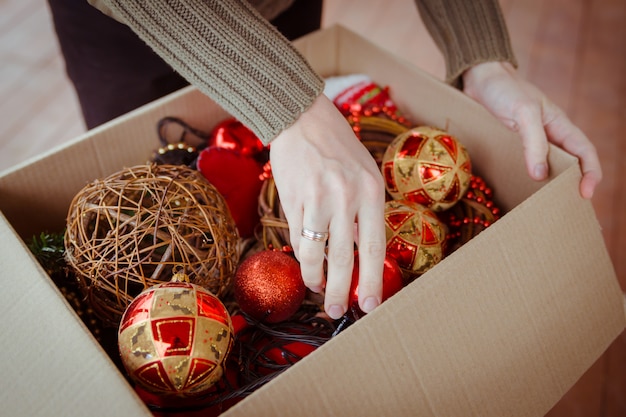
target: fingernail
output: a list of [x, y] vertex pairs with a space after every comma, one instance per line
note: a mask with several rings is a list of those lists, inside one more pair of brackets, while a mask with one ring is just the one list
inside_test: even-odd
[[321, 286], [315, 286], [310, 288], [311, 291], [318, 294], [322, 293], [323, 289]]
[[547, 164], [543, 163], [541, 163], [534, 166], [534, 177], [537, 179], [545, 179], [548, 173], [548, 169]]
[[338, 305], [332, 305], [327, 309], [327, 314], [333, 319], [337, 319], [341, 318], [344, 314], [345, 310], [344, 312], [344, 308]]
[[377, 298], [372, 296], [365, 299], [363, 303], [363, 308], [364, 312], [368, 313], [375, 309], [379, 304], [379, 303]]

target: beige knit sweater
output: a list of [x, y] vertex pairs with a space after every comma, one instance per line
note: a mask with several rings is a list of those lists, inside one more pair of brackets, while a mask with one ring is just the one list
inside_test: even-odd
[[[293, 124], [323, 90], [324, 83], [297, 50], [267, 21], [290, 5], [293, 0], [252, 0], [254, 7], [247, 0], [88, 0], [94, 5], [107, 14], [126, 24], [180, 74], [255, 132], [266, 145], [283, 130]], [[456, 86], [460, 86], [460, 77], [466, 69], [478, 63], [488, 61], [507, 61], [515, 63], [507, 32], [497, 0], [416, 0], [422, 19], [444, 56], [447, 67], [447, 81]]]

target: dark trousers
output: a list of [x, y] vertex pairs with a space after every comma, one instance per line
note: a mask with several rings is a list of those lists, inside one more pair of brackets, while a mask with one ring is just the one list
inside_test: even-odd
[[[105, 15], [84, 0], [48, 0], [56, 33], [65, 62], [66, 72], [76, 91], [87, 128], [92, 128], [138, 107], [179, 89], [187, 85], [187, 81], [179, 75], [155, 53], [126, 26]], [[320, 28], [322, 9], [322, 0], [298, 0], [272, 22], [288, 39], [292, 40]]]

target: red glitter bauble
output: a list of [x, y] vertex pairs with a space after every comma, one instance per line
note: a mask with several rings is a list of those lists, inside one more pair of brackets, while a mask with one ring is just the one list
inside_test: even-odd
[[[384, 261], [383, 274], [383, 289], [381, 302], [383, 302], [403, 288], [403, 276], [402, 271], [397, 261], [393, 258], [389, 256], [386, 256]], [[351, 286], [349, 296], [349, 304], [350, 308], [357, 319], [367, 314], [361, 310], [358, 303], [358, 287], [359, 271], [358, 254], [355, 252], [355, 261], [352, 276]]]
[[269, 323], [277, 323], [288, 319], [298, 310], [304, 299], [306, 292], [306, 288], [303, 282], [299, 264], [295, 258], [281, 251], [265, 250], [250, 256], [240, 264], [235, 274], [234, 283], [234, 296], [242, 311], [257, 320]]

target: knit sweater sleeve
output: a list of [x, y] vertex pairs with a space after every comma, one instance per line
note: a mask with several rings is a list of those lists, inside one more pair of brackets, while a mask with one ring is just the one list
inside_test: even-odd
[[277, 30], [244, 0], [149, 0], [102, 0], [114, 17], [126, 24], [180, 74], [247, 126], [266, 144], [297, 120], [323, 91], [324, 81], [317, 75], [304, 58]]
[[446, 81], [456, 87], [461, 88], [462, 84], [461, 76], [465, 70], [479, 63], [493, 61], [506, 61], [518, 66], [510, 43], [508, 31], [497, 0], [415, 0], [421, 17], [436, 44], [443, 54], [446, 64]]

